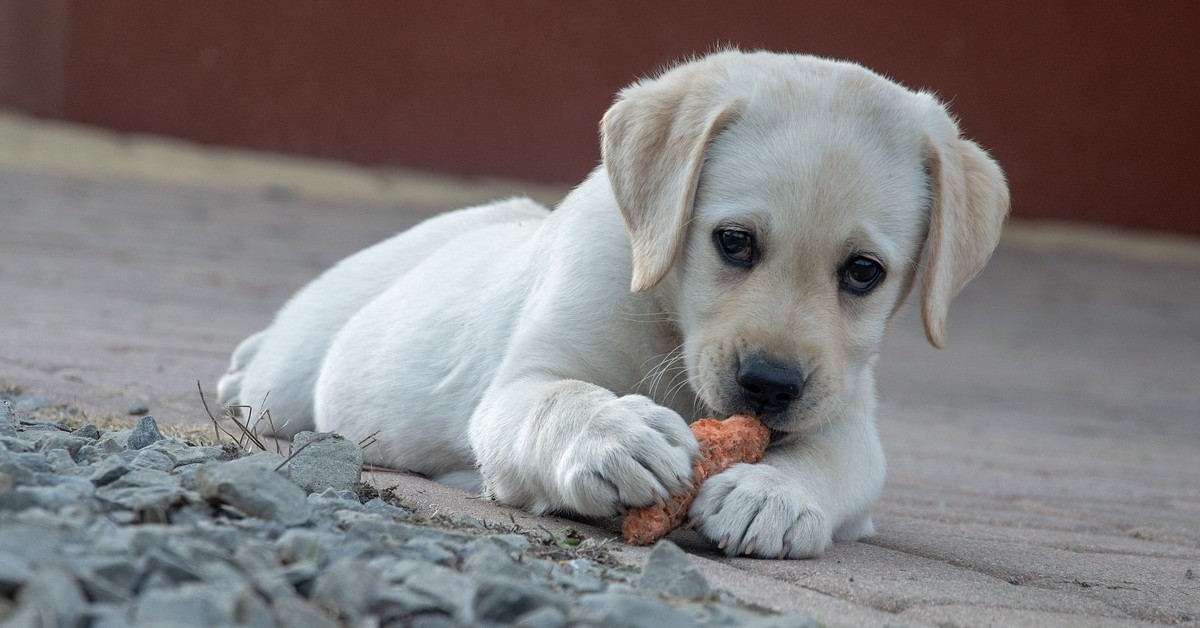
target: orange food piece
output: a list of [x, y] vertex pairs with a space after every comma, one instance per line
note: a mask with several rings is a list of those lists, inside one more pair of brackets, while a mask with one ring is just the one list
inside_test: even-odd
[[631, 510], [622, 525], [622, 534], [630, 545], [645, 545], [662, 538], [683, 523], [702, 483], [710, 477], [721, 472], [738, 463], [756, 463], [761, 461], [770, 438], [770, 429], [755, 417], [736, 415], [722, 421], [701, 418], [690, 425], [699, 445], [700, 457], [693, 462], [693, 485], [685, 492], [670, 497], [663, 506], [653, 505]]

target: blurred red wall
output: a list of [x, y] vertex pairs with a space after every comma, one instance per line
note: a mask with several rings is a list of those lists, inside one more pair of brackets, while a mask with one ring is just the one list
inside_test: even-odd
[[805, 52], [856, 60], [911, 86], [934, 90], [951, 103], [966, 132], [992, 151], [1010, 174], [1016, 216], [1093, 221], [1122, 226], [1200, 233], [1200, 79], [1200, 3], [1192, 1], [1100, 2], [1089, 0], [974, 2], [943, 0], [900, 2], [850, 0], [713, 2], [641, 1], [377, 2], [331, 1], [0, 0], [0, 104], [42, 116], [199, 141], [468, 174], [492, 174], [565, 182], [579, 181], [598, 159], [596, 125], [617, 88], [673, 60], [723, 45]]

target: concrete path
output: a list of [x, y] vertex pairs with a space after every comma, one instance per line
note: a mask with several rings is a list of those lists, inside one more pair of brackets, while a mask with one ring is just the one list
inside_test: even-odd
[[[691, 551], [713, 582], [758, 605], [815, 612], [829, 625], [879, 625], [891, 622], [948, 625], [1125, 625], [1143, 622], [1196, 623], [1200, 618], [1200, 245], [1196, 241], [1121, 237], [1101, 232], [1015, 225], [986, 271], [951, 307], [949, 350], [939, 352], [925, 345], [915, 310], [907, 310], [890, 335], [879, 365], [882, 405], [880, 424], [890, 464], [888, 484], [877, 512], [878, 535], [861, 543], [839, 543], [820, 561], [725, 559], [685, 532], [672, 537]], [[19, 387], [94, 414], [124, 414], [131, 401], [146, 402], [157, 419], [175, 422], [206, 422], [195, 382], [211, 392], [234, 344], [263, 325], [291, 292], [333, 262], [438, 210], [495, 188], [436, 185], [406, 196], [403, 184], [364, 195], [344, 190], [321, 195], [320, 173], [347, 167], [307, 163], [302, 187], [271, 175], [220, 178], [220, 155], [182, 145], [149, 154], [178, 160], [169, 177], [111, 166], [137, 152], [137, 140], [100, 140], [80, 164], [52, 154], [71, 151], [70, 141], [48, 151], [45, 130], [34, 124], [21, 147], [6, 141], [0, 151], [0, 385]], [[559, 528], [569, 525], [591, 536], [612, 537], [612, 523], [535, 518], [408, 475], [377, 473], [377, 482], [396, 484], [408, 500], [426, 511], [463, 511], [483, 519]], [[647, 552], [615, 545], [621, 558], [636, 564]], [[273, 160], [240, 156], [267, 172]], [[207, 176], [189, 179], [186, 173], [206, 168]]]

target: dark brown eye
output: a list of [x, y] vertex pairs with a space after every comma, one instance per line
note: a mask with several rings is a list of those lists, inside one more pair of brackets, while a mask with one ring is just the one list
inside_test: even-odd
[[841, 271], [840, 284], [842, 289], [853, 294], [866, 294], [875, 288], [883, 278], [885, 274], [884, 269], [880, 263], [870, 258], [863, 256], [857, 256], [848, 260]]
[[748, 268], [754, 263], [756, 257], [753, 236], [747, 231], [736, 229], [720, 229], [714, 232], [714, 242], [725, 260], [731, 264]]

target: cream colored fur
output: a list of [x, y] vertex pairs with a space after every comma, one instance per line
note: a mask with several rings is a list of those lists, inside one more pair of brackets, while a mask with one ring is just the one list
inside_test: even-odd
[[[766, 418], [775, 434], [763, 464], [736, 466], [706, 482], [690, 514], [700, 532], [731, 554], [798, 557], [819, 556], [834, 539], [856, 539], [872, 533], [871, 512], [884, 484], [885, 462], [875, 425], [874, 363], [888, 321], [918, 281], [928, 339], [941, 347], [948, 304], [991, 256], [1008, 208], [1007, 188], [999, 168], [977, 145], [961, 137], [954, 121], [935, 97], [907, 90], [857, 65], [805, 56], [727, 51], [692, 61], [623, 90], [602, 123], [603, 163], [552, 212], [520, 198], [438, 216], [345, 260], [296, 294], [268, 327], [240, 345], [219, 388], [222, 403], [267, 404], [285, 434], [313, 428], [358, 440], [377, 433], [377, 444], [365, 452], [370, 463], [410, 470], [538, 512], [559, 511], [604, 517], [663, 498], [688, 482], [696, 444], [686, 424], [696, 418], [748, 411], [737, 370], [749, 356], [770, 355], [806, 375], [801, 396]], [[718, 249], [714, 233], [732, 226], [754, 235], [757, 258], [751, 267], [732, 265]], [[863, 254], [880, 263], [887, 273], [870, 293], [850, 293], [842, 282], [847, 261]]]

